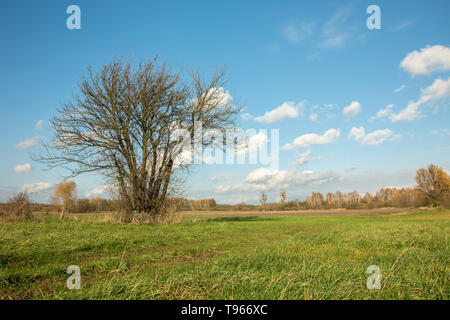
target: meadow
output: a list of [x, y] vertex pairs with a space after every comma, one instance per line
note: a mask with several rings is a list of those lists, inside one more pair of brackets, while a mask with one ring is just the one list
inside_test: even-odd
[[[427, 210], [374, 215], [349, 215], [335, 214], [310, 216], [257, 214], [236, 215], [216, 213], [183, 215], [179, 223], [156, 225], [113, 224], [102, 216], [73, 216], [61, 222], [55, 216], [42, 216], [30, 222], [0, 223], [0, 299], [449, 299], [449, 261], [448, 238], [450, 210]], [[69, 290], [66, 286], [68, 265], [78, 265], [81, 270], [81, 290]], [[376, 264], [381, 270], [381, 289], [369, 290], [366, 285], [367, 277], [366, 268]]]

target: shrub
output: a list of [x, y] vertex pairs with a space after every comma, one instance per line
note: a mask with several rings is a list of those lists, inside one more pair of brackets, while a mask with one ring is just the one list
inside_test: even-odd
[[440, 203], [443, 207], [448, 208], [450, 208], [450, 191], [448, 191], [443, 193], [440, 199]]
[[23, 221], [27, 221], [33, 219], [33, 216], [31, 212], [31, 202], [26, 192], [21, 192], [16, 194], [11, 198], [9, 200], [7, 206], [3, 208], [0, 212], [0, 221], [12, 222]]
[[176, 202], [169, 199], [165, 201], [161, 208], [157, 211], [147, 212], [143, 212], [131, 211], [125, 207], [113, 213], [112, 218], [117, 222], [124, 223], [147, 224], [152, 224], [152, 225], [178, 222], [180, 218], [179, 211], [178, 213]]

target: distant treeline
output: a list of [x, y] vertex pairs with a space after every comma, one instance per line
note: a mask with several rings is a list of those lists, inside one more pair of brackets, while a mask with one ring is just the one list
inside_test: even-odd
[[429, 201], [423, 192], [416, 188], [403, 188], [399, 189], [395, 188], [382, 188], [374, 195], [368, 192], [363, 195], [360, 194], [356, 191], [345, 193], [338, 191], [334, 193], [327, 193], [325, 196], [318, 192], [313, 192], [311, 196], [304, 202], [307, 209], [320, 209], [345, 208], [349, 209], [389, 207], [420, 207], [428, 205]]
[[[296, 200], [288, 200], [290, 195], [285, 195], [286, 199], [271, 203], [265, 203], [265, 205], [256, 205], [244, 203], [233, 205], [221, 204], [217, 204], [215, 199], [205, 199], [195, 200], [183, 198], [173, 198], [170, 200], [175, 202], [178, 210], [207, 210], [216, 211], [223, 210], [227, 211], [236, 210], [242, 211], [259, 210], [265, 210], [269, 211], [278, 210], [295, 210], [318, 209], [336, 209], [340, 208], [349, 209], [368, 209], [386, 207], [421, 207], [431, 205], [430, 201], [422, 191], [416, 188], [382, 188], [373, 195], [368, 192], [362, 195], [356, 191], [345, 193], [339, 192], [323, 194], [319, 192], [313, 192], [305, 201]], [[115, 211], [120, 210], [120, 201], [101, 198], [90, 198], [92, 199], [81, 198], [74, 201], [70, 208], [69, 212], [74, 213], [89, 213]], [[31, 203], [31, 210], [34, 212], [58, 212], [58, 205], [52, 204]], [[6, 205], [0, 203], [0, 208]]]

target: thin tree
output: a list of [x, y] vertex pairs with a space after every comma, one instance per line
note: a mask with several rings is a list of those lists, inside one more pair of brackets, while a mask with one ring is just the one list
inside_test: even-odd
[[259, 200], [261, 204], [261, 206], [263, 209], [263, 211], [265, 211], [267, 200], [267, 196], [265, 192], [263, 191], [262, 190], [261, 195]]
[[285, 189], [281, 190], [280, 195], [280, 202], [282, 207], [284, 207], [287, 197], [285, 190], [283, 190]]
[[76, 190], [76, 186], [75, 182], [71, 181], [62, 182], [57, 185], [51, 198], [51, 202], [57, 205], [61, 205], [60, 221], [62, 221], [64, 217], [65, 212], [68, 212], [75, 203], [77, 196]]
[[442, 196], [445, 192], [450, 191], [450, 179], [449, 175], [445, 172], [443, 168], [432, 164], [430, 164], [427, 169], [423, 168], [417, 170], [416, 175], [417, 188], [423, 192], [428, 198], [432, 200], [434, 204], [438, 204]]
[[223, 148], [225, 142], [218, 139], [207, 139], [203, 137], [204, 130], [234, 130], [237, 115], [242, 108], [230, 103], [230, 96], [223, 88], [225, 74], [223, 70], [216, 71], [209, 80], [197, 72], [189, 71], [187, 79], [182, 79], [181, 74], [169, 71], [165, 64], [159, 66], [154, 59], [134, 66], [129, 62], [117, 60], [107, 64], [96, 73], [89, 67], [88, 72], [79, 85], [79, 94], [61, 108], [51, 122], [55, 136], [52, 143], [45, 145], [45, 152], [34, 158], [47, 164], [52, 168], [63, 165], [70, 170], [70, 176], [75, 176], [83, 173], [94, 172], [102, 174], [108, 184], [114, 187], [122, 203], [126, 221], [130, 221], [134, 212], [142, 213], [152, 219], [163, 213], [169, 195], [179, 190], [181, 180], [196, 154], [201, 154], [203, 148], [212, 146]]

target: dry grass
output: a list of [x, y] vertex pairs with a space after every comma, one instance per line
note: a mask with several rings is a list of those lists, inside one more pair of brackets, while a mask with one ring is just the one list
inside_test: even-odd
[[18, 193], [12, 197], [9, 201], [6, 207], [2, 208], [0, 212], [0, 222], [18, 222], [32, 220], [34, 215], [31, 212], [31, 202], [28, 197], [27, 193]]

